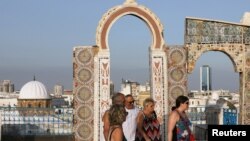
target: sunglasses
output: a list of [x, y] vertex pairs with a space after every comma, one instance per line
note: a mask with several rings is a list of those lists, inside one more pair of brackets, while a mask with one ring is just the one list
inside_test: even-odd
[[127, 103], [131, 104], [134, 104], [134, 101], [130, 101]]
[[189, 105], [189, 102], [185, 102], [185, 104]]

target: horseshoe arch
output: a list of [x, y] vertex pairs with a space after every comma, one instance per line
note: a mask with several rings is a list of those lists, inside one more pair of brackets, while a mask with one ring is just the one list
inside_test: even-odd
[[[166, 125], [162, 123], [166, 120], [167, 108], [168, 108], [166, 103], [167, 99], [167, 86], [163, 84], [167, 84], [167, 78], [166, 67], [166, 54], [164, 50], [163, 26], [160, 21], [158, 17], [151, 11], [147, 8], [141, 5], [138, 5], [135, 1], [131, 1], [127, 0], [121, 5], [116, 6], [107, 11], [99, 22], [96, 33], [96, 44], [99, 50], [95, 60], [98, 60], [96, 69], [97, 74], [95, 81], [98, 82], [96, 89], [93, 91], [97, 92], [93, 95], [99, 95], [99, 102], [95, 102], [95, 108], [99, 111], [96, 116], [96, 123], [95, 127], [97, 127], [97, 124], [101, 125], [99, 130], [98, 137], [94, 137], [98, 141], [102, 133], [102, 125], [101, 118], [106, 109], [107, 109], [111, 103], [109, 100], [110, 98], [109, 94], [110, 88], [110, 56], [108, 40], [108, 36], [110, 29], [114, 23], [120, 18], [127, 15], [131, 15], [136, 17], [141, 20], [147, 25], [151, 32], [152, 36], [152, 41], [149, 52], [150, 56], [150, 64], [151, 72], [150, 76], [151, 82], [151, 96], [156, 102], [156, 112], [161, 123], [163, 127], [162, 128], [166, 135]], [[108, 103], [110, 104], [103, 104]]]

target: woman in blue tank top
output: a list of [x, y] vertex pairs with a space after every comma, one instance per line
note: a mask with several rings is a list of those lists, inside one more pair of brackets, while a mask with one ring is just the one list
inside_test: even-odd
[[190, 139], [191, 131], [190, 129], [191, 123], [186, 114], [185, 111], [188, 110], [189, 106], [189, 101], [188, 97], [181, 95], [176, 100], [176, 108], [170, 113], [168, 121], [168, 141], [189, 141]]

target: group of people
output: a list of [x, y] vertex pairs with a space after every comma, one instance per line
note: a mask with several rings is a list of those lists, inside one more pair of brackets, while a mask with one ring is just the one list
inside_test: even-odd
[[[154, 108], [155, 106], [155, 101], [151, 98], [146, 98], [143, 102], [143, 109], [139, 110], [134, 104], [135, 103], [134, 99], [132, 95], [125, 95], [121, 93], [116, 93], [112, 98], [112, 104], [110, 108], [104, 114], [102, 119], [104, 124], [103, 130], [105, 141], [162, 141], [161, 133], [160, 124], [157, 118], [157, 115]], [[176, 100], [176, 107], [172, 109], [172, 111], [169, 116], [168, 125], [168, 141], [176, 140], [179, 141], [189, 141], [189, 135], [192, 133], [189, 127], [191, 124], [185, 112], [188, 108], [189, 100], [186, 96], [179, 96]]]

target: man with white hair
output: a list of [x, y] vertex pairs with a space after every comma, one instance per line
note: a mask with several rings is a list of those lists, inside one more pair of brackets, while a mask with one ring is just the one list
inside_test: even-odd
[[124, 135], [127, 140], [128, 141], [135, 141], [135, 137], [137, 125], [136, 119], [138, 114], [139, 110], [136, 106], [135, 108], [134, 101], [135, 103], [133, 96], [130, 94], [125, 96], [125, 106], [126, 110], [128, 113], [127, 118], [126, 116], [126, 120], [127, 121], [123, 122], [123, 129]]

